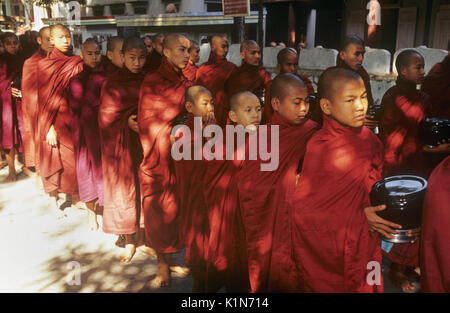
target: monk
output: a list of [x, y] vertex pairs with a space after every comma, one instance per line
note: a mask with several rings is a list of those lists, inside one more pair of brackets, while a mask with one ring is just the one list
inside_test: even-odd
[[146, 50], [145, 45], [140, 38], [131, 37], [124, 41], [122, 51], [123, 68], [118, 71], [108, 78], [102, 87], [98, 117], [100, 134], [102, 169], [103, 176], [104, 194], [103, 232], [125, 236], [125, 251], [119, 255], [119, 260], [126, 263], [130, 262], [136, 251], [136, 241], [134, 237], [143, 221], [140, 215], [140, 196], [137, 172], [139, 165], [142, 160], [142, 148], [139, 140], [136, 116], [138, 106], [140, 86], [144, 78], [143, 68], [146, 58]]
[[367, 96], [369, 111], [366, 117], [365, 126], [373, 130], [378, 126], [378, 122], [376, 120], [378, 117], [373, 114], [374, 101], [373, 99], [370, 82], [370, 76], [367, 72], [362, 65], [364, 58], [365, 51], [364, 42], [361, 38], [356, 35], [347, 35], [345, 38], [338, 55], [337, 60], [337, 67], [348, 69], [354, 71], [360, 75], [364, 82], [367, 92]]
[[152, 72], [157, 70], [161, 64], [162, 60], [163, 52], [163, 45], [164, 35], [159, 33], [159, 34], [154, 35], [152, 39], [152, 51], [148, 54], [145, 66], [144, 67], [144, 71], [147, 73]]
[[[205, 287], [207, 292], [216, 292], [225, 285], [227, 292], [249, 292], [249, 285], [245, 231], [239, 206], [237, 185], [238, 181], [238, 174], [244, 161], [237, 158], [238, 153], [246, 152], [246, 144], [234, 146], [233, 160], [226, 159], [226, 136], [223, 146], [223, 160], [216, 159], [208, 161], [207, 168], [203, 182], [204, 188], [204, 195], [208, 211], [209, 221], [209, 232], [206, 277]], [[236, 126], [241, 126], [250, 132], [255, 132], [259, 125], [262, 117], [262, 109], [259, 99], [249, 91], [236, 93], [230, 100], [229, 120]], [[246, 135], [246, 143], [250, 135]]]
[[421, 284], [423, 292], [450, 292], [450, 256], [448, 248], [450, 245], [450, 213], [449, 200], [450, 194], [448, 186], [450, 185], [450, 157], [447, 157], [439, 166], [435, 168], [428, 181], [428, 185], [425, 199], [422, 224], [421, 261]]
[[143, 37], [143, 40], [146, 46], [147, 55], [151, 55], [150, 54], [153, 49], [152, 42], [152, 37], [149, 35], [147, 35]]
[[104, 64], [105, 69], [107, 72], [112, 74], [117, 71], [123, 67], [123, 60], [121, 54], [124, 39], [118, 36], [114, 36], [109, 38], [108, 37], [107, 46], [106, 59], [102, 60]]
[[[353, 71], [341, 68], [329, 68], [320, 76], [318, 87], [320, 106], [324, 114], [322, 128], [316, 132], [308, 142], [302, 168], [295, 191], [289, 202], [292, 207], [294, 259], [300, 273], [302, 290], [306, 292], [383, 292], [381, 269], [381, 253], [380, 240], [375, 231], [384, 234], [396, 232], [391, 228], [401, 226], [379, 218], [375, 212], [385, 209], [384, 205], [370, 207], [369, 193], [373, 184], [381, 179], [382, 167], [382, 146], [376, 135], [363, 125], [368, 104], [367, 95], [363, 79]], [[369, 271], [374, 265], [379, 271], [373, 273]]]
[[59, 197], [59, 193], [70, 195], [76, 194], [78, 190], [77, 185], [74, 150], [71, 131], [72, 119], [65, 94], [71, 78], [82, 70], [82, 61], [80, 57], [72, 55], [72, 42], [70, 32], [66, 27], [60, 24], [56, 24], [50, 28], [50, 36], [53, 49], [48, 53], [46, 58], [39, 61], [37, 73], [38, 81], [38, 100], [39, 106], [37, 120], [39, 147], [39, 168], [45, 192], [50, 195], [55, 210], [59, 218], [65, 216], [62, 205], [66, 200]]
[[101, 161], [100, 136], [98, 126], [98, 113], [100, 102], [100, 93], [103, 82], [106, 80], [108, 74], [105, 69], [101, 64], [101, 53], [100, 48], [97, 42], [89, 37], [83, 44], [81, 48], [81, 56], [83, 60], [83, 71], [73, 77], [69, 82], [68, 102], [71, 112], [73, 118], [72, 131], [76, 160], [76, 169], [80, 200], [85, 204], [87, 212], [88, 219], [87, 223], [90, 230], [97, 230], [98, 226], [96, 212], [96, 206], [103, 206], [103, 181]]
[[189, 62], [189, 53], [190, 41], [184, 36], [177, 34], [170, 34], [164, 38], [163, 47], [163, 56], [161, 65], [156, 72], [147, 73], [140, 92], [138, 118], [140, 139], [143, 147], [144, 158], [140, 167], [139, 176], [142, 198], [142, 208], [144, 215], [147, 246], [153, 248], [158, 254], [158, 263], [159, 271], [154, 281], [157, 286], [164, 287], [170, 287], [170, 267], [173, 263], [171, 254], [180, 250], [183, 244], [178, 227], [178, 205], [173, 162], [170, 153], [170, 143], [171, 121], [183, 110], [185, 90], [192, 84], [183, 76], [182, 71]]
[[191, 81], [195, 81], [196, 75], [198, 68], [196, 64], [197, 63], [199, 62], [200, 58], [200, 47], [197, 42], [191, 40], [191, 45], [189, 51], [190, 55], [190, 59], [188, 64], [186, 68], [183, 71], [184, 76], [189, 80]]
[[[317, 128], [316, 123], [306, 119], [309, 107], [309, 99], [307, 87], [303, 81], [295, 75], [290, 73], [278, 75], [272, 82], [271, 101], [274, 112], [268, 126], [267, 134], [259, 134], [261, 140], [267, 140], [267, 147], [278, 152], [278, 165], [272, 169], [265, 171], [261, 170], [261, 165], [268, 162], [261, 159], [254, 161], [246, 159], [239, 174], [238, 185], [240, 206], [247, 242], [248, 268], [251, 288], [251, 292], [296, 292], [301, 291], [300, 279], [291, 256], [292, 246], [290, 227], [290, 214], [286, 199], [293, 192], [299, 167], [303, 159], [307, 142]], [[272, 134], [273, 128], [279, 129], [279, 135]], [[278, 146], [271, 147], [278, 142]]]
[[5, 151], [9, 172], [6, 181], [11, 182], [16, 181], [16, 174], [15, 167], [16, 153], [21, 152], [23, 148], [22, 100], [21, 99], [20, 89], [23, 64], [25, 60], [23, 55], [20, 50], [19, 39], [14, 33], [5, 33], [2, 37], [2, 41], [5, 51], [0, 60], [0, 89], [1, 93], [0, 104], [1, 123], [0, 132], [0, 147]]
[[[205, 281], [207, 250], [209, 234], [208, 216], [203, 191], [202, 181], [206, 170], [206, 163], [201, 150], [206, 140], [203, 136], [203, 129], [210, 124], [215, 123], [214, 110], [211, 93], [204, 86], [192, 86], [187, 89], [185, 95], [185, 109], [181, 113], [185, 118], [185, 123], [180, 123], [175, 119], [175, 125], [178, 129], [172, 128], [173, 143], [172, 154], [173, 158], [175, 153], [189, 148], [189, 158], [175, 158], [175, 171], [177, 190], [179, 197], [179, 217], [181, 238], [183, 238], [186, 246], [186, 262], [190, 267], [193, 280], [192, 292], [205, 292]], [[196, 140], [203, 143], [200, 148], [195, 146]], [[194, 126], [195, 122], [200, 126], [200, 131]], [[196, 159], [197, 152], [200, 157]], [[182, 124], [186, 127], [179, 128]], [[189, 128], [189, 133], [184, 132]]]
[[228, 113], [227, 97], [225, 91], [225, 83], [233, 71], [237, 68], [234, 63], [227, 61], [226, 57], [228, 53], [229, 45], [227, 37], [222, 34], [216, 34], [211, 37], [210, 42], [211, 50], [209, 58], [207, 62], [201, 65], [197, 72], [196, 79], [196, 84], [204, 86], [212, 93], [214, 101], [216, 122], [221, 126], [225, 126], [227, 121]]
[[271, 77], [264, 67], [261, 66], [261, 54], [259, 45], [254, 40], [246, 40], [240, 44], [240, 54], [242, 61], [242, 65], [235, 69], [226, 83], [226, 90], [229, 98], [239, 91], [250, 91], [260, 98], [263, 104], [264, 110], [270, 106], [270, 93]]
[[36, 122], [38, 109], [38, 85], [37, 68], [38, 62], [46, 57], [47, 53], [53, 49], [53, 46], [50, 40], [50, 27], [44, 27], [40, 29], [38, 39], [39, 47], [38, 51], [25, 61], [23, 68], [22, 89], [23, 114], [24, 132], [24, 153], [25, 165], [31, 169], [34, 167], [38, 175], [39, 173], [39, 155], [37, 147], [39, 143], [37, 140], [38, 135]]

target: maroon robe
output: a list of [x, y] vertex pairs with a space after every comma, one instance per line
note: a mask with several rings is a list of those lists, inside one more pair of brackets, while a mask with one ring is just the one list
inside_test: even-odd
[[222, 59], [217, 57], [212, 51], [207, 62], [201, 65], [197, 72], [196, 79], [196, 84], [206, 87], [212, 94], [214, 102], [214, 111], [217, 123], [221, 126], [225, 125], [227, 120], [229, 108], [228, 109], [227, 98], [225, 90], [225, 84], [233, 71], [237, 68], [235, 64], [226, 60], [225, 58]]
[[190, 61], [189, 62], [185, 69], [183, 69], [183, 74], [188, 80], [193, 81], [195, 80], [196, 76], [196, 75], [198, 68], [195, 64]]
[[137, 74], [132, 73], [124, 67], [109, 77], [102, 86], [98, 119], [100, 133], [101, 155], [104, 191], [103, 232], [114, 234], [132, 234], [136, 232], [139, 226], [144, 224], [140, 209], [140, 200], [139, 185], [137, 173], [139, 165], [142, 160], [142, 150], [138, 134], [128, 127], [128, 118], [132, 115], [137, 113], [140, 87], [144, 77], [143, 73]]
[[449, 203], [450, 195], [450, 157], [447, 157], [433, 172], [428, 181], [428, 186], [425, 199], [424, 206], [422, 225], [421, 260], [421, 287], [424, 292], [441, 292], [450, 293], [450, 201]]
[[267, 162], [259, 160], [254, 161], [245, 160], [237, 179], [238, 183], [240, 207], [246, 234], [249, 276], [252, 292], [296, 292], [301, 291], [300, 279], [294, 261], [291, 256], [292, 246], [291, 218], [292, 214], [286, 201], [289, 195], [294, 191], [298, 167], [304, 156], [307, 142], [316, 130], [317, 126], [315, 122], [307, 120], [300, 125], [291, 125], [282, 117], [278, 113], [274, 113], [271, 121], [268, 125], [267, 138], [267, 147], [271, 147], [272, 140], [270, 131], [275, 125], [279, 126], [279, 164], [277, 169], [273, 171], [261, 171], [260, 165]]
[[103, 66], [95, 70], [85, 65], [83, 71], [72, 78], [69, 85], [68, 102], [73, 118], [72, 130], [76, 161], [76, 166], [79, 195], [82, 202], [90, 202], [96, 199], [99, 205], [103, 207], [103, 181], [101, 161], [100, 135], [98, 124], [98, 114], [100, 103], [100, 96], [101, 88], [108, 75]]
[[432, 105], [432, 109], [430, 115], [433, 117], [438, 117], [450, 119], [450, 57], [448, 56], [440, 63], [438, 63], [433, 67], [425, 78], [422, 84], [421, 90], [430, 96]]
[[[242, 91], [249, 91], [253, 93], [263, 102], [265, 111], [270, 111], [269, 107], [271, 107], [270, 97], [271, 77], [264, 67], [251, 65], [243, 61], [242, 65], [235, 69], [226, 83], [226, 89], [228, 97], [231, 98], [235, 94]], [[266, 117], [266, 121], [269, 121], [269, 116], [263, 115]], [[226, 112], [230, 111], [227, 104]]]
[[[0, 122], [0, 148], [5, 149], [10, 149], [15, 148], [22, 152], [23, 146], [23, 133], [22, 110], [22, 98], [13, 98], [11, 94], [11, 82], [12, 82], [22, 75], [22, 69], [24, 61], [24, 58], [22, 54], [12, 55], [6, 52], [0, 57], [0, 110], [1, 117]], [[21, 86], [14, 86], [19, 90]]]
[[147, 73], [153, 72], [157, 70], [161, 64], [163, 56], [160, 54], [154, 49], [153, 48], [151, 52], [147, 57], [146, 62], [144, 66], [144, 72]]
[[344, 127], [329, 117], [325, 115], [322, 128], [314, 134], [308, 143], [301, 173], [294, 195], [290, 200], [292, 206], [294, 254], [296, 265], [300, 272], [302, 288], [305, 292], [383, 292], [383, 285], [369, 285], [366, 279], [369, 272], [367, 268], [370, 261], [376, 261], [381, 266], [381, 248], [378, 234], [369, 232], [369, 226], [364, 209], [370, 206], [369, 194], [373, 184], [381, 179], [382, 165], [382, 146], [377, 137], [367, 127], [357, 128]]
[[[45, 192], [57, 191], [61, 193], [73, 194], [77, 192], [77, 185], [75, 163], [75, 157], [71, 131], [72, 119], [66, 98], [66, 94], [70, 79], [82, 70], [82, 59], [78, 56], [69, 56], [54, 48], [46, 57], [38, 62], [38, 100], [39, 106], [37, 122], [38, 129], [40, 174], [43, 182]], [[47, 143], [46, 138], [51, 125], [53, 124], [59, 139], [58, 145], [53, 147]]]
[[139, 101], [138, 120], [140, 132], [140, 137], [143, 148], [144, 158], [141, 164], [139, 174], [142, 197], [142, 208], [145, 218], [145, 232], [148, 245], [160, 253], [171, 253], [180, 250], [183, 244], [178, 227], [178, 204], [173, 160], [170, 153], [171, 149], [170, 139], [171, 127], [170, 122], [180, 113], [184, 106], [184, 96], [186, 89], [192, 84], [183, 76], [181, 71], [177, 72], [164, 56], [162, 62], [157, 71], [147, 74], [141, 88]]
[[38, 88], [37, 65], [40, 60], [46, 57], [46, 52], [39, 48], [39, 50], [28, 59], [25, 62], [23, 67], [22, 90], [22, 105], [23, 113], [24, 135], [24, 154], [25, 166], [30, 167], [35, 166], [38, 172], [38, 155], [36, 154], [35, 143], [37, 136], [36, 122], [38, 107]]

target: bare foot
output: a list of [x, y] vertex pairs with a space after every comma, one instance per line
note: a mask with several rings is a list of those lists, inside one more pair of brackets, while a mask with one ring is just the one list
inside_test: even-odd
[[157, 258], [157, 254], [155, 250], [151, 248], [144, 245], [141, 245], [137, 247], [137, 251], [141, 253], [146, 254], [152, 258]]
[[10, 172], [6, 179], [7, 182], [13, 182], [17, 181], [16, 173], [14, 172]]
[[178, 274], [183, 277], [184, 277], [190, 274], [190, 270], [189, 268], [176, 265], [172, 265], [174, 266], [170, 266], [170, 271]]
[[166, 287], [170, 287], [170, 272], [168, 267], [163, 266], [159, 266], [159, 270], [158, 274], [153, 281], [153, 284], [161, 288]]
[[37, 174], [25, 166], [23, 166], [22, 169], [23, 172], [26, 176], [31, 177], [36, 177]]
[[125, 247], [125, 251], [118, 256], [119, 260], [124, 263], [130, 263], [136, 251], [135, 245], [133, 244], [126, 244]]
[[88, 226], [89, 230], [94, 231], [98, 230], [99, 227], [97, 221], [97, 217], [95, 213], [88, 210], [88, 214], [87, 212], [88, 218]]

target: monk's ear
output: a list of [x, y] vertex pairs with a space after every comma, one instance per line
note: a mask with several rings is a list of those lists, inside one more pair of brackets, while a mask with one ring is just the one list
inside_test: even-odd
[[278, 71], [280, 74], [281, 70], [281, 64], [278, 63], [277, 66]]
[[190, 113], [192, 113], [193, 105], [193, 103], [189, 101], [188, 100], [185, 104], [186, 110]]
[[232, 122], [237, 123], [237, 119], [236, 112], [232, 110], [230, 110], [228, 114], [231, 121], [234, 121]]
[[107, 58], [111, 61], [113, 57], [113, 52], [111, 51], [107, 51], [106, 54]]
[[126, 63], [125, 62], [125, 56], [123, 52], [121, 50], [120, 55], [120, 56], [122, 64]]
[[273, 97], [271, 100], [271, 104], [274, 111], [278, 112], [280, 104], [280, 100], [277, 98]]
[[169, 60], [170, 54], [170, 50], [168, 49], [163, 48], [163, 55], [167, 57]]
[[338, 55], [339, 58], [343, 61], [345, 57], [345, 51], [340, 51]]
[[41, 37], [37, 37], [37, 41], [39, 45], [42, 45], [42, 38]]
[[245, 51], [242, 51], [241, 53], [240, 51], [240, 55], [241, 59], [245, 59]]
[[320, 101], [320, 107], [323, 112], [327, 115], [331, 115], [331, 103], [328, 99], [324, 98], [321, 98]]
[[399, 74], [403, 76], [405, 76], [407, 73], [407, 67], [403, 66], [401, 66], [400, 69]]

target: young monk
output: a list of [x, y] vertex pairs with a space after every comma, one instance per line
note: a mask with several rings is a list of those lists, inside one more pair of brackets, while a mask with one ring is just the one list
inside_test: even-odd
[[40, 173], [43, 183], [45, 192], [49, 194], [58, 217], [63, 217], [64, 213], [59, 207], [65, 200], [59, 197], [59, 193], [70, 195], [77, 193], [77, 184], [75, 164], [75, 157], [71, 129], [72, 119], [65, 94], [71, 78], [82, 70], [82, 61], [80, 57], [72, 55], [72, 42], [70, 32], [66, 27], [60, 24], [56, 24], [50, 28], [50, 38], [54, 48], [48, 53], [46, 58], [39, 61], [37, 73], [38, 81], [38, 100], [39, 106], [37, 120], [39, 147], [39, 161]]
[[254, 40], [246, 40], [240, 44], [240, 55], [242, 59], [242, 63], [241, 66], [234, 70], [226, 83], [226, 90], [229, 97], [240, 91], [250, 91], [260, 98], [265, 109], [270, 106], [270, 93], [271, 77], [264, 67], [261, 66], [261, 54], [259, 45]]
[[[290, 227], [290, 213], [285, 199], [293, 192], [299, 167], [303, 159], [307, 142], [317, 128], [316, 123], [306, 119], [309, 107], [309, 98], [307, 88], [303, 81], [295, 75], [290, 73], [285, 73], [276, 77], [272, 83], [271, 96], [271, 101], [274, 113], [268, 125], [267, 136], [260, 133], [260, 140], [267, 140], [267, 146], [271, 149], [277, 149], [279, 160], [278, 166], [274, 169], [269, 171], [261, 171], [261, 164], [268, 162], [260, 159], [255, 161], [245, 161], [239, 174], [238, 185], [240, 206], [244, 224], [247, 243], [248, 264], [251, 292], [296, 292], [301, 291], [298, 274], [295, 268], [295, 264], [291, 256], [292, 245]], [[279, 136], [272, 137], [272, 127], [279, 127]], [[272, 148], [273, 141], [278, 140], [279, 145]]]
[[143, 40], [145, 44], [147, 49], [146, 52], [147, 50], [147, 55], [151, 55], [150, 54], [153, 49], [152, 42], [152, 37], [149, 35], [145, 35], [147, 36], [144, 36]]
[[89, 37], [83, 44], [81, 48], [81, 56], [83, 60], [83, 71], [73, 77], [69, 83], [68, 102], [73, 118], [72, 130], [76, 161], [76, 168], [80, 199], [86, 206], [88, 221], [88, 226], [90, 230], [98, 230], [96, 211], [96, 206], [103, 206], [103, 182], [101, 162], [100, 136], [98, 126], [98, 113], [100, 102], [100, 94], [101, 88], [108, 75], [101, 63], [101, 55], [100, 48], [97, 42]]
[[186, 67], [183, 71], [183, 73], [188, 80], [193, 81], [195, 80], [196, 75], [198, 68], [195, 63], [198, 63], [200, 59], [200, 47], [197, 42], [191, 40], [191, 45], [189, 51], [190, 55], [190, 59], [188, 64]]
[[173, 161], [170, 155], [170, 142], [171, 122], [181, 111], [184, 105], [184, 97], [186, 89], [192, 84], [183, 76], [182, 71], [189, 62], [189, 53], [190, 41], [184, 36], [177, 34], [170, 34], [164, 38], [163, 47], [163, 56], [161, 65], [157, 71], [147, 74], [140, 92], [138, 118], [140, 139], [143, 147], [144, 160], [141, 164], [139, 174], [142, 197], [142, 207], [145, 218], [145, 230], [147, 245], [155, 250], [158, 254], [158, 260], [159, 272], [153, 283], [161, 287], [170, 287], [170, 275], [169, 268], [172, 264], [171, 254], [180, 250], [183, 244], [178, 227], [178, 205], [173, 165]]
[[36, 122], [38, 107], [38, 88], [37, 65], [39, 61], [45, 58], [48, 52], [52, 50], [53, 46], [50, 40], [50, 27], [44, 27], [40, 29], [38, 39], [39, 47], [38, 51], [25, 61], [23, 68], [22, 89], [23, 114], [24, 132], [24, 153], [25, 165], [30, 168], [35, 167], [36, 173], [39, 173], [39, 155], [37, 147], [39, 143], [37, 140], [38, 135]]
[[20, 50], [19, 39], [14, 33], [5, 33], [2, 37], [2, 41], [5, 51], [0, 60], [0, 105], [1, 112], [0, 145], [5, 152], [9, 171], [6, 181], [11, 182], [16, 181], [15, 161], [16, 157], [16, 152], [22, 151], [23, 147], [23, 143], [22, 104], [20, 92], [20, 83], [23, 64], [25, 60]]
[[108, 38], [107, 45], [106, 59], [103, 60], [104, 65], [106, 72], [112, 74], [117, 71], [123, 67], [123, 60], [121, 54], [124, 38], [117, 36], [115, 36]]
[[[206, 275], [205, 287], [207, 292], [216, 292], [224, 285], [227, 292], [249, 292], [249, 284], [245, 232], [239, 207], [237, 183], [238, 183], [238, 173], [244, 161], [237, 158], [238, 153], [246, 151], [246, 145], [233, 147], [234, 151], [233, 160], [226, 160], [226, 137], [223, 146], [223, 159], [208, 161], [207, 168], [203, 181], [204, 195], [208, 211], [209, 221], [209, 232]], [[230, 100], [229, 118], [235, 126], [240, 125], [245, 128], [256, 130], [260, 123], [262, 116], [262, 109], [259, 99], [249, 91], [236, 93]]]
[[147, 57], [146, 63], [144, 67], [144, 71], [147, 73], [152, 72], [157, 70], [161, 64], [162, 60], [163, 52], [163, 45], [164, 35], [162, 34], [156, 34], [152, 39], [152, 51]]
[[[396, 63], [397, 70], [399, 74], [395, 85], [388, 90], [383, 97], [381, 106], [380, 137], [384, 147], [384, 176], [402, 175], [409, 174], [429, 178], [429, 169], [423, 151], [422, 144], [418, 135], [418, 125], [426, 116], [431, 107], [430, 97], [417, 89], [417, 84], [420, 84], [424, 76], [424, 59], [416, 50], [404, 50], [397, 56]], [[419, 241], [411, 244], [395, 244], [386, 256], [393, 262], [389, 275], [394, 284], [405, 291], [412, 292], [418, 291], [418, 285], [408, 281], [406, 273], [410, 273], [415, 276], [412, 270], [419, 265]]]
[[136, 117], [140, 86], [144, 78], [143, 68], [146, 58], [146, 50], [145, 45], [140, 38], [130, 37], [123, 42], [122, 57], [124, 67], [107, 79], [102, 88], [98, 118], [99, 122], [104, 195], [103, 232], [113, 234], [124, 235], [126, 240], [125, 251], [119, 255], [119, 260], [126, 263], [130, 262], [136, 251], [136, 242], [134, 236], [143, 222], [140, 216], [140, 201], [139, 184], [137, 176], [137, 171], [142, 158], [142, 149], [139, 139]]
[[[206, 167], [202, 150], [196, 150], [195, 140], [202, 142], [202, 146], [197, 148], [203, 149], [203, 145], [206, 141], [202, 134], [205, 127], [209, 124], [215, 123], [214, 110], [211, 93], [204, 86], [192, 86], [187, 89], [185, 95], [185, 110], [181, 113], [186, 119], [185, 123], [180, 123], [178, 118], [175, 119], [173, 127], [178, 127], [184, 124], [189, 128], [191, 134], [184, 134], [184, 128], [176, 130], [172, 129], [173, 143], [172, 158], [174, 155], [174, 151], [180, 152], [190, 146], [191, 148], [189, 152], [190, 160], [184, 158], [180, 159], [176, 158], [174, 163], [177, 189], [179, 197], [179, 212], [180, 236], [184, 241], [186, 248], [186, 262], [190, 267], [193, 280], [192, 292], [205, 292], [205, 281], [207, 250], [207, 243], [209, 235], [208, 216], [203, 191], [202, 179], [204, 178]], [[197, 123], [196, 118], [200, 120], [201, 128], [199, 133], [193, 123]], [[199, 160], [195, 159], [197, 152], [201, 158]]]
[[[339, 68], [332, 68], [327, 70], [320, 76], [318, 88], [321, 108], [324, 114], [322, 128], [315, 133], [308, 143], [301, 173], [294, 193], [289, 202], [292, 207], [294, 259], [300, 274], [302, 289], [306, 292], [382, 292], [381, 261], [380, 238], [373, 231], [384, 234], [396, 232], [391, 228], [400, 226], [381, 219], [374, 212], [385, 209], [384, 205], [370, 207], [369, 193], [373, 184], [381, 179], [382, 165], [382, 146], [377, 137], [363, 124], [368, 104], [364, 82], [358, 74], [350, 70]], [[379, 267], [379, 273], [368, 284], [369, 264], [373, 260]]]
[[428, 181], [428, 185], [424, 205], [422, 226], [421, 259], [421, 284], [423, 292], [450, 292], [450, 255], [448, 247], [450, 246], [450, 208], [449, 204], [450, 192], [448, 186], [450, 186], [450, 157], [447, 157], [442, 163], [435, 168]]
[[211, 37], [210, 42], [211, 50], [209, 58], [207, 62], [201, 65], [197, 72], [196, 79], [196, 84], [203, 86], [210, 90], [213, 96], [215, 109], [215, 115], [217, 123], [221, 126], [225, 125], [227, 120], [228, 114], [227, 99], [225, 91], [225, 83], [233, 71], [233, 70], [237, 68], [234, 63], [227, 61], [226, 57], [228, 53], [229, 45], [227, 37], [222, 34], [216, 34]]
[[[346, 69], [351, 70], [359, 74], [363, 80], [367, 93], [368, 107], [372, 108], [374, 104], [371, 88], [370, 81], [370, 76], [367, 72], [362, 65], [364, 59], [365, 49], [364, 45], [364, 41], [356, 35], [347, 35], [345, 38], [338, 55], [337, 60], [337, 67]], [[377, 121], [373, 120], [377, 117], [371, 115], [367, 115], [365, 125], [371, 129], [373, 129], [378, 126]]]

